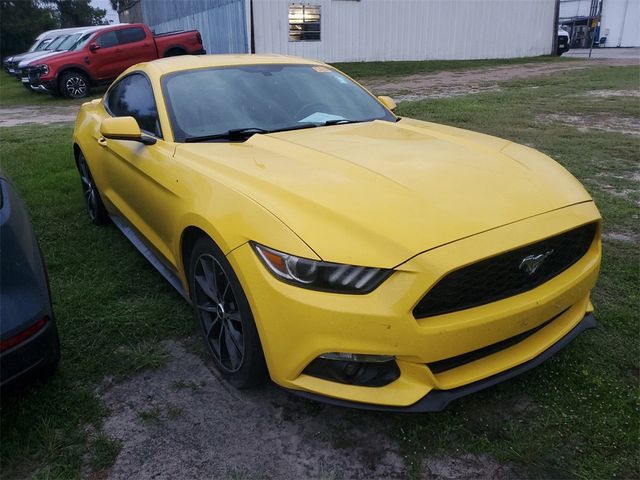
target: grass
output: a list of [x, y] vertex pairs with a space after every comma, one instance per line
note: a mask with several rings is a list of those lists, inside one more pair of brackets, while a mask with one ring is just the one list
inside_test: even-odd
[[15, 77], [2, 70], [0, 73], [0, 107], [10, 107], [26, 105], [35, 105], [57, 107], [61, 107], [73, 105], [79, 105], [94, 98], [102, 96], [106, 90], [106, 86], [102, 86], [93, 88], [89, 97], [83, 99], [73, 100], [66, 99], [60, 96], [56, 96], [41, 92], [35, 92], [24, 88], [19, 80]]
[[400, 61], [382, 62], [345, 62], [332, 64], [337, 68], [354, 78], [389, 77], [417, 74], [423, 74], [434, 73], [445, 70], [455, 70], [481, 68], [487, 68], [508, 65], [514, 65], [526, 63], [569, 62], [574, 61], [573, 58], [550, 56], [539, 56], [537, 57], [528, 57], [504, 59], [455, 60]]
[[507, 138], [539, 149], [555, 158], [580, 179], [593, 196], [603, 216], [605, 232], [625, 233], [636, 240], [630, 242], [605, 240], [602, 273], [593, 297], [600, 328], [583, 335], [567, 350], [542, 366], [514, 381], [460, 401], [440, 415], [407, 416], [398, 420], [393, 430], [417, 464], [427, 455], [455, 453], [459, 450], [490, 454], [501, 461], [514, 463], [530, 476], [548, 478], [640, 478], [638, 379], [640, 351], [638, 320], [640, 269], [637, 242], [640, 235], [638, 174], [640, 147], [638, 138], [612, 132], [580, 131], [565, 124], [541, 124], [535, 121], [547, 114], [640, 117], [640, 101], [628, 97], [594, 98], [588, 91], [608, 89], [638, 91], [638, 68], [623, 68], [602, 68], [554, 75], [534, 80], [512, 82], [502, 92], [451, 99], [401, 104], [398, 112], [403, 115], [453, 125]]
[[30, 389], [20, 396], [2, 398], [1, 410], [2, 441], [0, 447], [3, 478], [19, 478], [35, 467], [45, 466], [44, 474], [64, 478], [77, 476], [84, 454], [93, 449], [84, 427], [90, 425], [99, 430], [105, 411], [95, 394], [95, 386], [107, 376], [119, 379], [140, 370], [163, 364], [165, 353], [157, 344], [159, 339], [180, 337], [193, 333], [190, 308], [113, 227], [91, 228], [81, 201], [79, 184], [70, 149], [72, 126], [6, 128], [0, 130], [0, 161], [27, 203], [49, 269], [54, 309], [61, 336], [62, 358], [59, 371], [48, 383]]
[[[87, 430], [101, 431], [101, 421], [107, 413], [95, 394], [95, 388], [107, 376], [121, 379], [137, 371], [161, 366], [167, 354], [157, 345], [162, 339], [183, 337], [195, 332], [187, 305], [113, 227], [93, 227], [87, 219], [70, 150], [71, 126], [0, 128], [0, 160], [27, 202], [49, 268], [53, 299], [62, 342], [62, 359], [59, 371], [47, 384], [32, 387], [20, 396], [2, 398], [0, 452], [3, 478], [22, 478], [37, 470], [39, 477], [76, 478], [86, 458], [94, 469], [106, 469], [115, 459], [121, 445], [106, 438], [89, 436]], [[600, 328], [583, 334], [568, 349], [540, 367], [515, 380], [454, 403], [443, 413], [427, 415], [386, 416], [390, 432], [400, 443], [409, 462], [411, 474], [418, 479], [426, 458], [440, 455], [489, 454], [500, 462], [510, 462], [522, 475], [537, 478], [639, 478], [639, 368], [640, 348], [638, 322], [640, 273], [637, 243], [606, 239], [601, 278], [593, 296]], [[535, 121], [548, 114], [640, 117], [639, 100], [619, 97], [604, 98], [585, 95], [593, 89], [638, 90], [638, 69], [630, 67], [601, 67], [505, 84], [501, 92], [401, 104], [398, 113], [492, 134], [533, 146], [553, 156], [582, 181], [594, 197], [604, 218], [605, 232], [623, 233], [639, 239], [638, 138], [613, 132], [580, 131], [569, 125]], [[196, 383], [178, 382], [173, 388], [200, 388]], [[231, 478], [248, 478], [244, 472], [230, 472]], [[142, 412], [152, 422], [158, 414]]]

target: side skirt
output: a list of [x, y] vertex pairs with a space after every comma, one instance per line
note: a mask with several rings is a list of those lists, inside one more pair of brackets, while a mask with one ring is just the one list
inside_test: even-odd
[[191, 303], [189, 297], [183, 288], [179, 279], [172, 269], [168, 267], [164, 261], [150, 248], [142, 238], [128, 222], [120, 216], [114, 215], [109, 215], [112, 221], [125, 236], [136, 248], [151, 264], [177, 291], [189, 304]]

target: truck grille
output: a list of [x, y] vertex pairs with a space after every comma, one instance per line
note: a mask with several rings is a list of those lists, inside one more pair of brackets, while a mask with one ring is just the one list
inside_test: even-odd
[[[454, 271], [444, 277], [430, 289], [413, 310], [414, 318], [422, 318], [466, 309], [496, 301], [531, 290], [561, 273], [583, 257], [593, 241], [596, 230], [596, 223], [591, 223], [556, 236], [489, 258]], [[535, 268], [536, 261], [545, 256], [542, 262]]]

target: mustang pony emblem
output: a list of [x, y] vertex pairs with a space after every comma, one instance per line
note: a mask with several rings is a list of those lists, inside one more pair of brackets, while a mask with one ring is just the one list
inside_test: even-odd
[[530, 275], [534, 274], [538, 269], [544, 262], [547, 257], [554, 253], [553, 249], [541, 254], [533, 254], [523, 258], [519, 265], [519, 269], [524, 271]]

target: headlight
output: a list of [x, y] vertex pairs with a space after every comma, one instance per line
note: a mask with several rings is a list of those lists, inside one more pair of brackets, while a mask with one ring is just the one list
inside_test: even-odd
[[42, 65], [36, 65], [34, 68], [37, 73], [42, 75], [46, 75], [49, 73], [49, 69], [48, 65], [44, 64], [40, 64]]
[[268, 270], [277, 278], [285, 282], [305, 288], [316, 290], [356, 294], [362, 294], [370, 292], [378, 286], [391, 274], [393, 270], [324, 262], [303, 258], [280, 252], [252, 242], [252, 247]]

